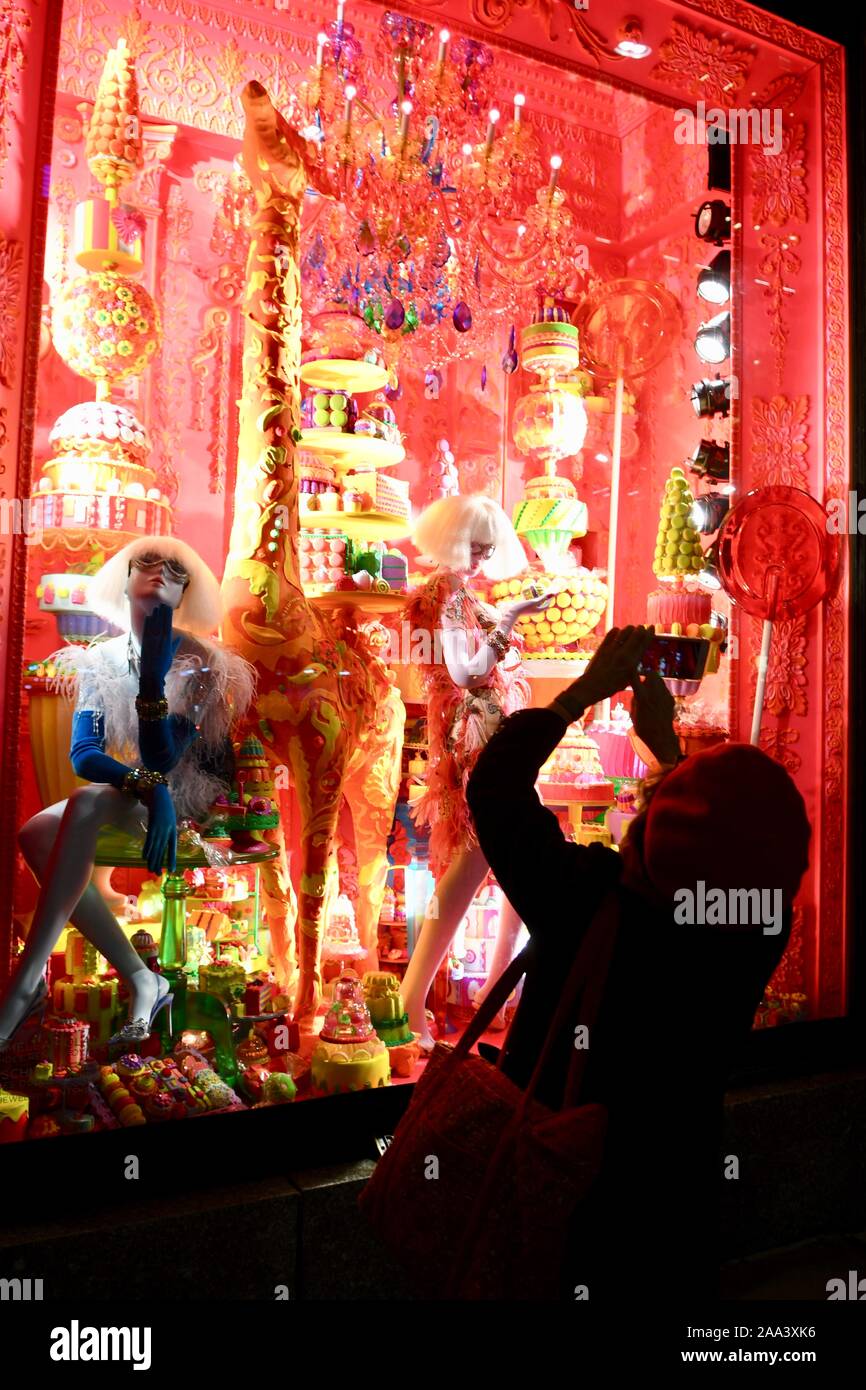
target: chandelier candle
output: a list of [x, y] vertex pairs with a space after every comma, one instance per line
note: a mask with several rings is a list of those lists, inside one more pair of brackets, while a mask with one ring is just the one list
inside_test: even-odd
[[412, 102], [408, 100], [404, 100], [401, 104], [400, 147], [401, 156], [405, 151], [408, 135], [409, 117], [412, 110]]
[[563, 161], [560, 155], [555, 154], [550, 157], [550, 164], [551, 172], [547, 190], [549, 199], [552, 198], [557, 186], [559, 170]]
[[496, 125], [500, 117], [500, 113], [498, 109], [492, 108], [489, 114], [489, 120], [485, 150], [485, 158], [489, 158], [492, 151], [494, 141]]
[[441, 76], [445, 66], [448, 43], [450, 38], [450, 34], [449, 30], [443, 28], [440, 32], [439, 37], [439, 47], [437, 59], [437, 75]]
[[525, 95], [522, 93], [516, 93], [514, 97], [514, 126], [517, 127], [520, 123], [522, 109], [525, 103]]

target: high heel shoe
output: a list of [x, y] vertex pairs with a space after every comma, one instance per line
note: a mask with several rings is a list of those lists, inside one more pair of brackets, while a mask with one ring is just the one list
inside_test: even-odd
[[163, 976], [157, 975], [157, 983], [165, 985], [165, 990], [159, 994], [151, 1010], [149, 1018], [140, 1016], [128, 1021], [122, 1028], [109, 1039], [109, 1047], [132, 1046], [142, 1043], [150, 1037], [158, 1014], [165, 1007], [168, 1011], [168, 1029], [170, 1034], [172, 1029], [172, 1012], [173, 996], [168, 982]]
[[48, 1002], [48, 989], [44, 976], [42, 976], [24, 1012], [11, 1032], [8, 1036], [0, 1035], [0, 1052], [6, 1049], [16, 1037], [23, 1025], [37, 1014], [42, 1015]]

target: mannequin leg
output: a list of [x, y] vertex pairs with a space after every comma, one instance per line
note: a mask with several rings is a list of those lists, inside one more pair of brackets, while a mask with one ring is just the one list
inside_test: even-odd
[[[486, 982], [476, 993], [472, 1002], [475, 1009], [481, 1004], [491, 989], [511, 963], [523, 923], [516, 911], [500, 889], [501, 902], [499, 920], [493, 957]], [[501, 1029], [505, 1027], [505, 1010], [504, 1005], [491, 1024], [492, 1029]]]
[[456, 856], [437, 884], [404, 978], [403, 997], [412, 1030], [421, 1035], [422, 1046], [429, 1047], [433, 1044], [425, 1016], [425, 1001], [431, 983], [458, 926], [486, 874], [488, 867], [481, 848], [475, 847]]
[[106, 957], [131, 989], [130, 1016], [148, 1016], [159, 991], [154, 975], [141, 960], [91, 881], [97, 833], [107, 822], [129, 829], [136, 824], [141, 808], [112, 787], [93, 785], [77, 789], [68, 800], [43, 810], [23, 827], [20, 836], [22, 854], [42, 887], [19, 967], [0, 1005], [0, 1034], [6, 1035], [15, 1024], [25, 1004], [35, 990], [49, 955], [68, 920]]

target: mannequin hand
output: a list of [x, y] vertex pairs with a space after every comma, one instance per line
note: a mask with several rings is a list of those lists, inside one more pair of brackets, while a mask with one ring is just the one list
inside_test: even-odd
[[679, 741], [673, 729], [675, 701], [657, 672], [650, 672], [643, 679], [636, 677], [632, 684], [634, 694], [631, 715], [635, 732], [659, 762], [664, 764], [676, 762], [680, 754]]
[[584, 710], [602, 700], [607, 699], [638, 681], [637, 665], [654, 636], [653, 628], [628, 626], [621, 629], [612, 628], [605, 636], [585, 672], [557, 697], [558, 703], [568, 709], [574, 709], [574, 719], [580, 718]]
[[161, 695], [164, 682], [180, 645], [181, 637], [173, 637], [172, 632], [173, 609], [167, 604], [158, 604], [144, 622], [141, 643], [141, 678], [140, 685], [142, 694], [157, 688]]
[[540, 612], [547, 608], [554, 597], [554, 593], [550, 592], [538, 597], [525, 599], [499, 608], [500, 624], [510, 630], [516, 623], [521, 616], [529, 613]]
[[172, 874], [176, 870], [177, 827], [175, 809], [167, 786], [158, 783], [153, 789], [148, 799], [148, 825], [144, 848], [144, 858], [151, 873], [158, 875], [162, 873], [164, 867]]

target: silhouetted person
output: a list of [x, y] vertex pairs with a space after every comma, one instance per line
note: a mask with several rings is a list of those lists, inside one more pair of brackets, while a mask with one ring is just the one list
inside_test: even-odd
[[[597, 1023], [591, 1031], [581, 1103], [598, 1100], [608, 1107], [609, 1123], [603, 1169], [572, 1233], [572, 1251], [562, 1277], [564, 1297], [586, 1283], [591, 1301], [687, 1303], [692, 1298], [718, 1297], [717, 1219], [722, 1166], [721, 1140], [725, 1081], [790, 934], [791, 905], [808, 864], [810, 828], [802, 798], [785, 770], [757, 748], [726, 743], [683, 761], [672, 725], [674, 702], [658, 676], [639, 677], [636, 666], [653, 633], [641, 627], [609, 632], [585, 674], [546, 708], [523, 710], [507, 719], [480, 757], [467, 790], [478, 838], [495, 876], [530, 932], [533, 959], [505, 1047], [504, 1070], [521, 1087], [528, 1083], [579, 945], [599, 905], [611, 891], [618, 902], [617, 939]], [[630, 685], [634, 691], [632, 717], [636, 732], [662, 766], [663, 775], [646, 789], [646, 807], [631, 825], [621, 851], [567, 842], [554, 813], [543, 807], [534, 788], [538, 774], [574, 718]], [[557, 1044], [537, 1093], [538, 1100], [558, 1107], [574, 1043], [574, 1026], [569, 1023]], [[727, 926], [694, 921], [711, 889], [723, 890]], [[755, 900], [731, 892], [765, 889], [757, 922]]]

